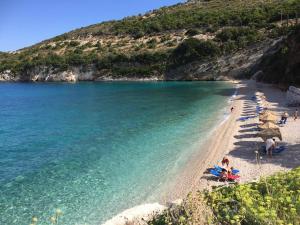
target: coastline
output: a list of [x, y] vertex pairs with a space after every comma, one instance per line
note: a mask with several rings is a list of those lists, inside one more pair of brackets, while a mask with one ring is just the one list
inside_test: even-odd
[[[183, 198], [185, 198], [188, 193], [192, 191], [196, 191], [199, 186], [195, 183], [202, 175], [205, 170], [205, 165], [209, 164], [210, 160], [213, 160], [214, 154], [210, 154], [210, 151], [195, 151], [191, 157], [192, 159], [187, 162], [188, 166], [185, 166], [179, 173], [175, 180], [165, 191], [166, 194], [162, 195], [157, 202], [147, 202], [143, 204], [132, 207], [121, 212], [105, 222], [103, 225], [125, 225], [129, 221], [138, 221], [138, 224], [143, 224], [143, 221], [146, 221], [150, 219], [155, 215], [160, 213], [170, 206], [181, 204]], [[213, 128], [210, 130], [208, 135], [198, 148], [207, 148], [211, 149], [213, 147], [211, 143], [214, 136], [224, 129], [225, 126], [227, 126], [228, 122], [232, 117], [230, 112], [224, 118], [224, 113], [230, 109], [230, 106], [236, 97], [239, 88], [236, 81], [231, 80], [227, 80], [222, 82], [227, 82], [237, 85], [233, 87], [234, 91], [232, 95], [228, 98], [228, 103], [225, 108], [220, 109], [220, 114], [218, 120]], [[198, 163], [203, 158], [205, 162], [201, 164]], [[202, 165], [200, 169], [198, 165]], [[196, 170], [196, 173], [191, 172]]]
[[[225, 155], [229, 158], [231, 166], [240, 169], [241, 183], [258, 180], [261, 176], [270, 175], [280, 171], [286, 171], [300, 165], [300, 140], [296, 133], [300, 134], [300, 120], [295, 121], [288, 119], [289, 125], [280, 128], [283, 136], [283, 140], [280, 144], [288, 145], [289, 154], [283, 153], [279, 156], [275, 156], [271, 159], [263, 155], [259, 166], [256, 161], [255, 151], [263, 144], [263, 140], [255, 136], [256, 132], [255, 128], [258, 122], [258, 118], [252, 118], [245, 122], [237, 121], [241, 116], [255, 115], [256, 103], [250, 99], [258, 91], [264, 93], [268, 101], [268, 108], [272, 111], [279, 117], [283, 111], [288, 111], [291, 116], [294, 108], [285, 106], [285, 93], [279, 89], [269, 84], [258, 83], [249, 79], [249, 81], [231, 81], [237, 84], [237, 91], [232, 97], [229, 105], [234, 107], [234, 111], [215, 128], [201, 147], [207, 149], [207, 151], [199, 151], [194, 154], [177, 177], [176, 181], [171, 187], [169, 192], [155, 209], [149, 208], [148, 214], [137, 214], [130, 210], [127, 210], [120, 214], [114, 217], [114, 224], [118, 225], [125, 224], [132, 215], [136, 216], [134, 220], [143, 221], [152, 216], [163, 211], [163, 205], [170, 205], [180, 203], [181, 199], [185, 198], [188, 193], [192, 193], [206, 189], [210, 190], [213, 186], [228, 185], [227, 183], [217, 181], [217, 179], [213, 179], [206, 171], [221, 161]], [[147, 207], [147, 204], [133, 208], [140, 208]], [[126, 212], [132, 212], [127, 215]], [[113, 223], [104, 223], [108, 225]]]
[[[229, 81], [232, 83], [236, 84], [235, 90], [234, 94], [230, 97], [228, 105], [228, 110], [229, 114], [224, 118], [218, 122], [209, 135], [203, 144], [198, 148], [207, 149], [206, 151], [199, 151], [195, 152], [191, 159], [186, 166], [180, 173], [170, 193], [167, 197], [167, 201], [173, 201], [177, 199], [181, 199], [185, 197], [188, 193], [207, 188], [209, 188], [209, 184], [202, 177], [206, 170], [211, 167], [212, 163], [216, 164], [222, 157], [228, 148], [228, 143], [226, 143], [229, 138], [235, 134], [236, 130], [234, 124], [240, 113], [240, 107], [244, 103], [239, 100], [240, 96], [240, 88], [245, 84], [237, 81]], [[229, 111], [230, 107], [234, 105], [235, 109], [231, 114]]]

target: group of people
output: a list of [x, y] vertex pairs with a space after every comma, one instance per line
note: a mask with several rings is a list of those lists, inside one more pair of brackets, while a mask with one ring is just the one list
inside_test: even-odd
[[230, 180], [235, 180], [239, 178], [239, 176], [233, 174], [233, 167], [229, 167], [229, 159], [227, 157], [223, 157], [222, 162], [221, 160], [222, 167], [223, 167], [221, 172], [220, 175], [219, 180], [227, 181]]

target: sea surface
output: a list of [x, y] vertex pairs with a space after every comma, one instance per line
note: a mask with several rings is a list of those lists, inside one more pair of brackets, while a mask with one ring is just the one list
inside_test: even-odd
[[202, 150], [201, 145], [210, 132], [225, 117], [228, 110], [228, 101], [234, 92], [233, 84], [223, 82], [107, 82], [99, 83], [86, 82], [77, 84], [57, 83], [0, 83], [0, 225], [29, 225], [33, 216], [37, 216], [40, 224], [50, 224], [49, 218], [54, 214], [56, 209], [61, 209], [64, 213], [59, 219], [59, 225], [98, 225], [124, 210], [140, 204], [155, 202], [162, 198], [180, 170], [187, 164], [193, 152]]

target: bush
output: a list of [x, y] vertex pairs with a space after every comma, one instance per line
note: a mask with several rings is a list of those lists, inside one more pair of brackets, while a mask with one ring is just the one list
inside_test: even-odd
[[223, 52], [230, 52], [237, 49], [242, 48], [243, 48], [258, 41], [262, 39], [262, 35], [256, 30], [258, 29], [247, 27], [233, 27], [231, 28], [226, 28], [222, 30], [223, 31], [217, 33], [216, 37], [216, 41], [220, 42]]
[[186, 31], [185, 35], [189, 36], [190, 37], [200, 34], [200, 31], [198, 29], [192, 28], [194, 29], [190, 29]]
[[180, 44], [172, 53], [170, 57], [170, 61], [171, 65], [176, 66], [183, 65], [191, 62], [205, 59], [214, 57], [220, 54], [220, 50], [217, 44], [212, 41], [206, 41], [200, 40], [193, 38], [189, 38], [191, 39], [187, 39]]
[[155, 48], [157, 44], [157, 40], [155, 38], [151, 38], [153, 39], [150, 39], [147, 43], [148, 48]]
[[69, 44], [70, 47], [75, 47], [79, 45], [80, 43], [77, 41], [70, 41]]
[[259, 182], [219, 188], [211, 192], [206, 192], [206, 201], [211, 208], [215, 216], [215, 223], [220, 224], [249, 224], [253, 225], [282, 224], [299, 224], [300, 218], [300, 167], [298, 168], [286, 173], [280, 173], [266, 178], [262, 178]]

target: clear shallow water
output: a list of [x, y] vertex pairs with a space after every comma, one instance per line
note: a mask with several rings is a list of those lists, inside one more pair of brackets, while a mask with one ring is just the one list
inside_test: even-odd
[[37, 216], [41, 222], [38, 224], [49, 224], [49, 218], [57, 208], [63, 209], [64, 214], [60, 221], [59, 225], [82, 224], [100, 224], [123, 210], [145, 202], [157, 200], [180, 169], [184, 166], [192, 152], [199, 149], [199, 144], [216, 123], [233, 91], [232, 85], [221, 82], [145, 82], [140, 83], [122, 82], [118, 83], [89, 83], [67, 84], [57, 83], [43, 84], [0, 84], [0, 225], [28, 225], [33, 215]]

